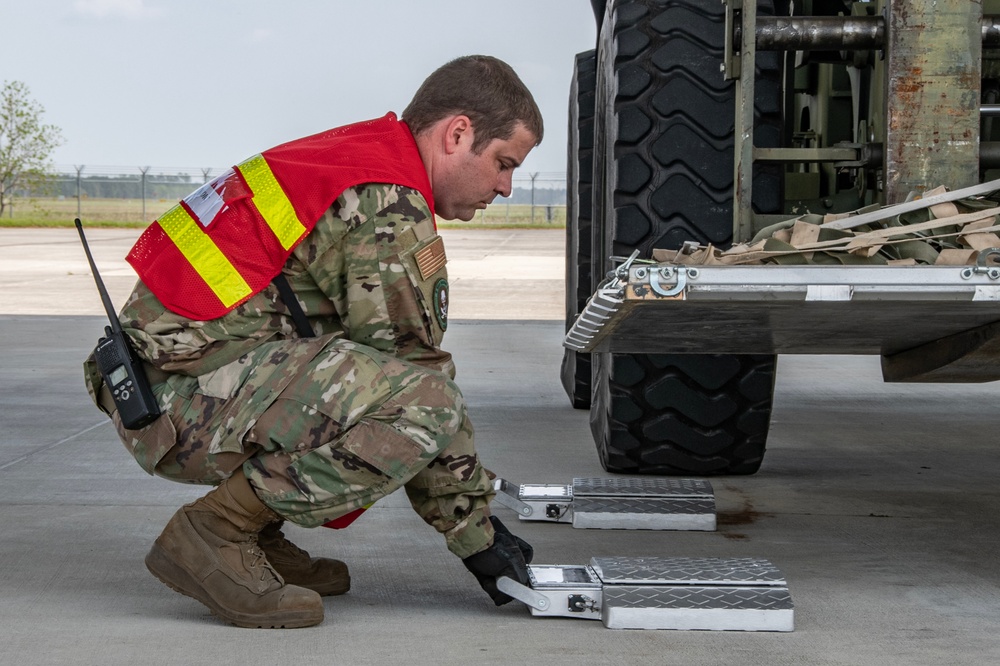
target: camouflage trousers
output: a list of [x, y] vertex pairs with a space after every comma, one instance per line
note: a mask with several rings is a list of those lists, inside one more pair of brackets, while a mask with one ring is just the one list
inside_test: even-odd
[[369, 505], [403, 486], [416, 513], [445, 536], [449, 549], [462, 558], [484, 549], [492, 538], [488, 506], [493, 494], [491, 480], [475, 454], [473, 430], [460, 391], [448, 376], [346, 340], [328, 337], [265, 343], [235, 362], [200, 377], [171, 376], [155, 390], [167, 413], [145, 431], [123, 431], [114, 416], [127, 447], [147, 471], [176, 481], [214, 485], [239, 470], [246, 474], [261, 500], [284, 518], [306, 527], [317, 526]]

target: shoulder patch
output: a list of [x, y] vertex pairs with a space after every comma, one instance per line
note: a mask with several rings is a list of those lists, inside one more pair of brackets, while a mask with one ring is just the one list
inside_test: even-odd
[[448, 281], [444, 278], [440, 278], [434, 285], [432, 293], [433, 307], [434, 315], [442, 331], [447, 330], [448, 320]]

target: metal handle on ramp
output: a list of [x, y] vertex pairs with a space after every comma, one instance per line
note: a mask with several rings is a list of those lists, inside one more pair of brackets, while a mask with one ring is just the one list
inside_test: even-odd
[[548, 610], [550, 603], [548, 597], [506, 576], [498, 577], [496, 582], [498, 590], [527, 605], [540, 611]]
[[501, 478], [494, 479], [494, 489], [496, 493], [494, 499], [500, 504], [514, 510], [522, 516], [527, 517], [533, 515], [533, 508], [519, 498], [519, 491], [520, 485], [516, 486]]

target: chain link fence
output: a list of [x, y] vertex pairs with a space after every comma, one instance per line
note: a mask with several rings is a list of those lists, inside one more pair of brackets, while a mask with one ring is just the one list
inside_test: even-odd
[[[218, 168], [110, 167], [106, 166], [57, 166], [45, 185], [31, 190], [16, 190], [8, 199], [3, 221], [28, 224], [57, 224], [71, 222], [74, 217], [79, 217], [90, 224], [144, 225], [150, 223], [175, 204], [200, 186], [227, 169]], [[472, 223], [485, 226], [564, 226], [566, 218], [565, 173], [557, 172], [515, 173], [512, 196], [498, 199], [485, 210], [478, 212]]]

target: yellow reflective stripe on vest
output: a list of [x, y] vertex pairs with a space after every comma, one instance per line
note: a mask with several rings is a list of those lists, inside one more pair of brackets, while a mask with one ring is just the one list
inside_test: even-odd
[[214, 242], [182, 206], [177, 205], [159, 218], [158, 223], [198, 274], [207, 284], [223, 304], [227, 308], [251, 294], [251, 288]]
[[273, 232], [285, 250], [290, 249], [299, 238], [306, 232], [306, 228], [299, 220], [292, 204], [285, 194], [262, 155], [257, 154], [237, 166], [253, 193], [253, 203], [262, 217]]

